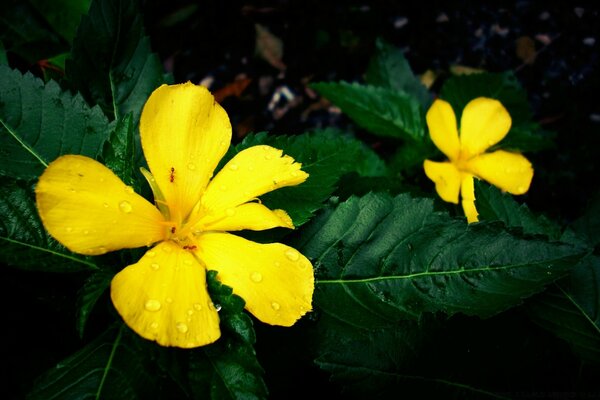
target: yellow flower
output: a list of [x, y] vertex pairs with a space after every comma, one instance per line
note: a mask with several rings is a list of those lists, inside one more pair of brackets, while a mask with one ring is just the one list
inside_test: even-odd
[[474, 202], [474, 177], [484, 180], [507, 192], [517, 195], [526, 193], [533, 177], [533, 169], [531, 163], [521, 154], [500, 150], [489, 153], [484, 152], [502, 140], [510, 129], [512, 121], [510, 115], [500, 102], [493, 99], [480, 97], [468, 102], [462, 113], [459, 136], [455, 114], [449, 102], [437, 99], [427, 112], [426, 118], [430, 136], [435, 145], [449, 158], [449, 162], [436, 162], [425, 159], [424, 168], [427, 177], [435, 183], [436, 191], [444, 201], [458, 204], [459, 194], [461, 195], [463, 209], [469, 223], [478, 221], [478, 214]]
[[129, 327], [143, 337], [167, 346], [190, 348], [212, 343], [220, 337], [218, 313], [210, 299], [206, 286], [206, 269], [218, 271], [217, 279], [245, 300], [247, 310], [263, 322], [274, 325], [291, 326], [310, 309], [314, 287], [313, 269], [309, 260], [293, 248], [279, 243], [259, 244], [225, 232], [248, 229], [263, 230], [277, 227], [294, 228], [290, 218], [284, 210], [270, 210], [257, 200], [258, 196], [281, 187], [298, 185], [309, 177], [292, 158], [269, 146], [256, 146], [243, 150], [233, 157], [211, 181], [213, 171], [228, 149], [231, 139], [231, 124], [225, 111], [205, 88], [187, 83], [173, 86], [164, 85], [154, 91], [144, 106], [140, 123], [141, 143], [150, 171], [142, 170], [154, 193], [156, 207], [137, 194], [105, 166], [89, 158], [77, 155], [62, 156], [50, 164], [40, 178], [36, 188], [37, 207], [44, 225], [51, 235], [73, 252], [89, 255], [97, 255], [120, 249], [153, 246], [138, 262], [125, 268], [114, 277], [111, 284], [111, 296], [114, 306]]

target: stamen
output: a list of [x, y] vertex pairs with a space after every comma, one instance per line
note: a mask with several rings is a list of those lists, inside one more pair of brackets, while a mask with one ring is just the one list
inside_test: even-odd
[[175, 179], [175, 171], [174, 167], [171, 167], [170, 170], [170, 182], [173, 183]]

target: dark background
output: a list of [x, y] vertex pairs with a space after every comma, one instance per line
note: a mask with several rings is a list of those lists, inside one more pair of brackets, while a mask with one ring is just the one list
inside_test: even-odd
[[[523, 198], [531, 208], [565, 225], [582, 214], [591, 196], [598, 191], [597, 163], [600, 142], [599, 61], [599, 10], [587, 3], [527, 1], [504, 2], [446, 1], [393, 2], [317, 1], [172, 1], [145, 0], [143, 12], [153, 47], [176, 82], [213, 80], [210, 90], [219, 91], [238, 79], [250, 79], [247, 88], [238, 96], [230, 96], [221, 100], [234, 125], [234, 141], [240, 140], [247, 132], [269, 131], [274, 134], [294, 134], [321, 127], [334, 126], [353, 130], [385, 157], [385, 148], [378, 139], [363, 132], [306, 86], [312, 81], [360, 81], [374, 49], [375, 38], [381, 37], [403, 49], [416, 74], [432, 69], [439, 78], [433, 89], [437, 90], [453, 66], [461, 65], [493, 72], [513, 70], [528, 94], [535, 118], [544, 128], [557, 133], [555, 148], [527, 155], [536, 169], [530, 193]], [[567, 344], [531, 323], [518, 309], [483, 322], [459, 317], [455, 322], [461, 330], [449, 329], [447, 349], [439, 358], [456, 360], [456, 369], [484, 387], [508, 393], [516, 398], [594, 398], [598, 393], [598, 368], [584, 365], [572, 354]], [[2, 313], [0, 392], [12, 399], [21, 399], [31, 386], [34, 378], [93, 338], [94, 326], [110, 310], [95, 310], [87, 336], [80, 340], [75, 331], [75, 298], [85, 276], [26, 272], [3, 267], [0, 301]], [[266, 381], [274, 399], [319, 393], [338, 395], [338, 387], [313, 365], [307, 354], [302, 354], [302, 328], [286, 330], [255, 324], [258, 336], [257, 353], [266, 371]], [[282, 41], [285, 70], [272, 65], [255, 52], [256, 24], [261, 24]], [[268, 108], [275, 92], [283, 86], [293, 94], [293, 100], [280, 100], [273, 111]], [[534, 50], [529, 60], [520, 53], [524, 48]], [[322, 383], [328, 385], [324, 392], [316, 386]], [[458, 336], [467, 327], [470, 335]], [[34, 66], [23, 66], [39, 74]]]

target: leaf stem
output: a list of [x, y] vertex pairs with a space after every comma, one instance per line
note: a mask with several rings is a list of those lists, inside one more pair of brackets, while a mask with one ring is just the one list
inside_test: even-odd
[[100, 382], [98, 389], [96, 393], [95, 400], [99, 400], [101, 392], [103, 388], [106, 378], [111, 367], [116, 350], [121, 340], [122, 334], [124, 330], [125, 325], [121, 325], [121, 326], [113, 344], [110, 355], [105, 368], [104, 367], [103, 375]]
[[39, 161], [44, 167], [48, 167], [48, 163], [43, 160], [40, 155], [37, 154], [31, 147], [18, 137], [17, 133], [10, 129], [10, 128], [0, 117], [0, 123], [19, 144]]

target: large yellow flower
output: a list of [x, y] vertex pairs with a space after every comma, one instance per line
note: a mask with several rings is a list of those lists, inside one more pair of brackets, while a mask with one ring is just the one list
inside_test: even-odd
[[111, 284], [111, 298], [116, 309], [128, 325], [141, 336], [167, 346], [190, 348], [214, 342], [220, 335], [218, 313], [210, 299], [206, 286], [206, 269], [218, 271], [217, 278], [245, 300], [247, 310], [260, 320], [273, 325], [290, 326], [311, 309], [314, 285], [313, 268], [308, 259], [294, 249], [281, 243], [259, 244], [225, 232], [248, 229], [261, 230], [277, 227], [294, 228], [291, 220], [284, 210], [271, 210], [257, 201], [257, 197], [278, 188], [301, 184], [309, 177], [292, 158], [269, 146], [254, 146], [236, 154], [211, 181], [213, 171], [228, 149], [231, 139], [231, 125], [226, 113], [205, 88], [188, 83], [171, 86], [164, 85], [154, 91], [144, 106], [140, 123], [141, 143], [150, 171], [143, 171], [153, 190], [156, 206], [137, 194], [106, 167], [90, 158], [77, 155], [62, 156], [50, 164], [40, 178], [36, 188], [37, 207], [44, 225], [51, 235], [73, 252], [89, 255], [97, 255], [124, 248], [151, 247], [138, 262], [125, 268], [114, 277]]
[[448, 102], [439, 99], [434, 102], [427, 113], [426, 118], [430, 136], [435, 145], [449, 158], [449, 162], [436, 162], [425, 159], [424, 168], [426, 174], [435, 184], [437, 193], [445, 201], [457, 204], [461, 195], [463, 209], [469, 222], [476, 222], [478, 214], [474, 202], [474, 177], [485, 180], [505, 191], [515, 195], [527, 193], [533, 176], [532, 164], [521, 154], [500, 150], [486, 154], [487, 149], [501, 141], [509, 131], [512, 123], [510, 115], [500, 102], [493, 99], [480, 97], [469, 102], [464, 108], [461, 119], [459, 136], [456, 117], [452, 108]]

